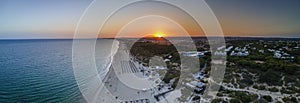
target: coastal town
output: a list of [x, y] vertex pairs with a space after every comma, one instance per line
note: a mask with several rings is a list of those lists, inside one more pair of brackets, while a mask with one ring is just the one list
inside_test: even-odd
[[[114, 66], [119, 69], [113, 69], [105, 84], [113, 95], [118, 95], [114, 97], [122, 103], [153, 103], [162, 101], [188, 103], [197, 103], [203, 101], [207, 101], [202, 98], [209, 82], [211, 66], [211, 55], [215, 55], [226, 56], [226, 70], [224, 78], [216, 97], [208, 101], [215, 103], [251, 103], [266, 103], [270, 102], [281, 103], [287, 102], [294, 103], [300, 102], [300, 75], [296, 75], [300, 73], [300, 41], [294, 40], [270, 40], [266, 39], [242, 40], [226, 39], [226, 45], [220, 46], [212, 53], [210, 49], [209, 44], [205, 38], [194, 38], [197, 49], [197, 51], [191, 51], [177, 52], [176, 48], [171, 43], [166, 40], [158, 42], [154, 39], [142, 39], [132, 44], [128, 43], [128, 40], [118, 40], [121, 41], [119, 53], [127, 53], [128, 57], [120, 57], [126, 55], [124, 54], [115, 54], [121, 58], [116, 61], [120, 67]], [[125, 84], [122, 84], [122, 80], [118, 80], [117, 75], [122, 76], [121, 78], [129, 78], [135, 80], [127, 74], [132, 74], [140, 78], [144, 78], [145, 83], [152, 84], [149, 88], [138, 89], [132, 88]], [[187, 70], [180, 70], [185, 66], [181, 66], [180, 59], [190, 61], [193, 59], [199, 59], [199, 69], [185, 68]], [[181, 43], [184, 47], [184, 42], [178, 42], [179, 46]], [[128, 50], [129, 46], [132, 49]]]

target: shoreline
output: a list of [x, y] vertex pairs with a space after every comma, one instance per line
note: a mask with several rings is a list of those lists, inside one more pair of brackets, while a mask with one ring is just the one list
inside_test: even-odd
[[106, 79], [108, 78], [110, 73], [111, 73], [112, 70], [110, 70], [114, 68], [112, 68], [114, 57], [118, 51], [121, 44], [120, 41], [117, 40], [113, 40], [112, 42], [112, 46], [111, 50], [114, 49], [114, 43], [117, 41], [116, 47], [117, 49], [113, 51], [115, 52], [111, 52], [111, 56], [109, 57], [110, 61], [109, 59], [110, 62], [109, 62], [107, 67], [105, 68], [106, 72], [104, 78], [102, 78], [102, 81], [108, 80]]

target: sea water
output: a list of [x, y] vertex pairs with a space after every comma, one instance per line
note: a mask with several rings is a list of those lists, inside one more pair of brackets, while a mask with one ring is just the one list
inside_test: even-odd
[[[85, 102], [78, 88], [74, 75], [72, 67], [72, 44], [73, 40], [0, 40], [0, 103], [7, 102]], [[111, 45], [113, 40], [105, 39], [97, 39], [96, 51], [95, 55], [97, 63], [96, 64], [100, 71], [101, 76], [105, 76], [108, 71], [111, 59], [110, 55], [105, 55], [111, 52], [111, 50], [106, 48], [116, 48]]]

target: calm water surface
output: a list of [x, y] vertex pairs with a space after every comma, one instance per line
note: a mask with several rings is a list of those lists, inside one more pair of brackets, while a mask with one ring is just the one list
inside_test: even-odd
[[[0, 103], [7, 102], [85, 102], [77, 86], [74, 76], [72, 68], [72, 40], [0, 40], [0, 99]], [[107, 43], [107, 41], [97, 42], [98, 43]], [[97, 48], [101, 50], [101, 48]]]

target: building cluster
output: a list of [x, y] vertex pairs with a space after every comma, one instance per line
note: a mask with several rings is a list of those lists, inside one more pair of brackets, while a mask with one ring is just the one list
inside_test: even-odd
[[206, 84], [202, 82], [195, 81], [191, 81], [191, 82], [185, 84], [187, 87], [193, 89], [194, 91], [200, 93], [198, 92], [203, 92], [205, 90], [206, 86]]
[[275, 55], [272, 57], [282, 59], [294, 59], [294, 56], [289, 55], [291, 54], [286, 53], [283, 51], [281, 50], [283, 49], [276, 50], [272, 49], [268, 49], [268, 51], [273, 53]]
[[227, 55], [227, 51], [225, 50], [224, 52], [224, 49], [226, 49], [226, 46], [220, 46], [222, 47], [218, 47], [215, 53], [214, 54], [214, 55], [221, 56], [226, 56]]
[[240, 48], [241, 47], [236, 47], [232, 52], [231, 50], [230, 56], [248, 56], [250, 54], [246, 47]]
[[[279, 45], [280, 47], [280, 44], [278, 44], [272, 47], [273, 48], [277, 48], [279, 49], [266, 49], [270, 46], [269, 44], [262, 41], [260, 41], [258, 45], [262, 45], [260, 46], [264, 48], [257, 47], [253, 47], [249, 46], [255, 44], [253, 43], [249, 43], [243, 46], [239, 47], [231, 46], [227, 46], [227, 47], [223, 45], [223, 46], [218, 47], [215, 52], [213, 52], [214, 55], [219, 56], [248, 56], [250, 55], [250, 51], [257, 50], [258, 52], [263, 54], [269, 51], [270, 52], [272, 53], [274, 58], [285, 59], [294, 59], [295, 57], [290, 54], [289, 54], [283, 50], [285, 50], [290, 51], [295, 50], [300, 48], [300, 46], [298, 45], [290, 47], [289, 46], [285, 46], [278, 48]], [[183, 56], [196, 57], [204, 57], [208, 51], [203, 51], [199, 52], [195, 51], [188, 51], [186, 52], [182, 52]]]
[[222, 46], [216, 49], [218, 50], [213, 54], [215, 55], [222, 56], [226, 56], [228, 51], [229, 53], [230, 51], [230, 56], [248, 56], [250, 54], [247, 48], [245, 47], [241, 48], [239, 47], [235, 47], [235, 48], [236, 49], [232, 49], [234, 48], [233, 46], [229, 46], [227, 49], [225, 46]]

